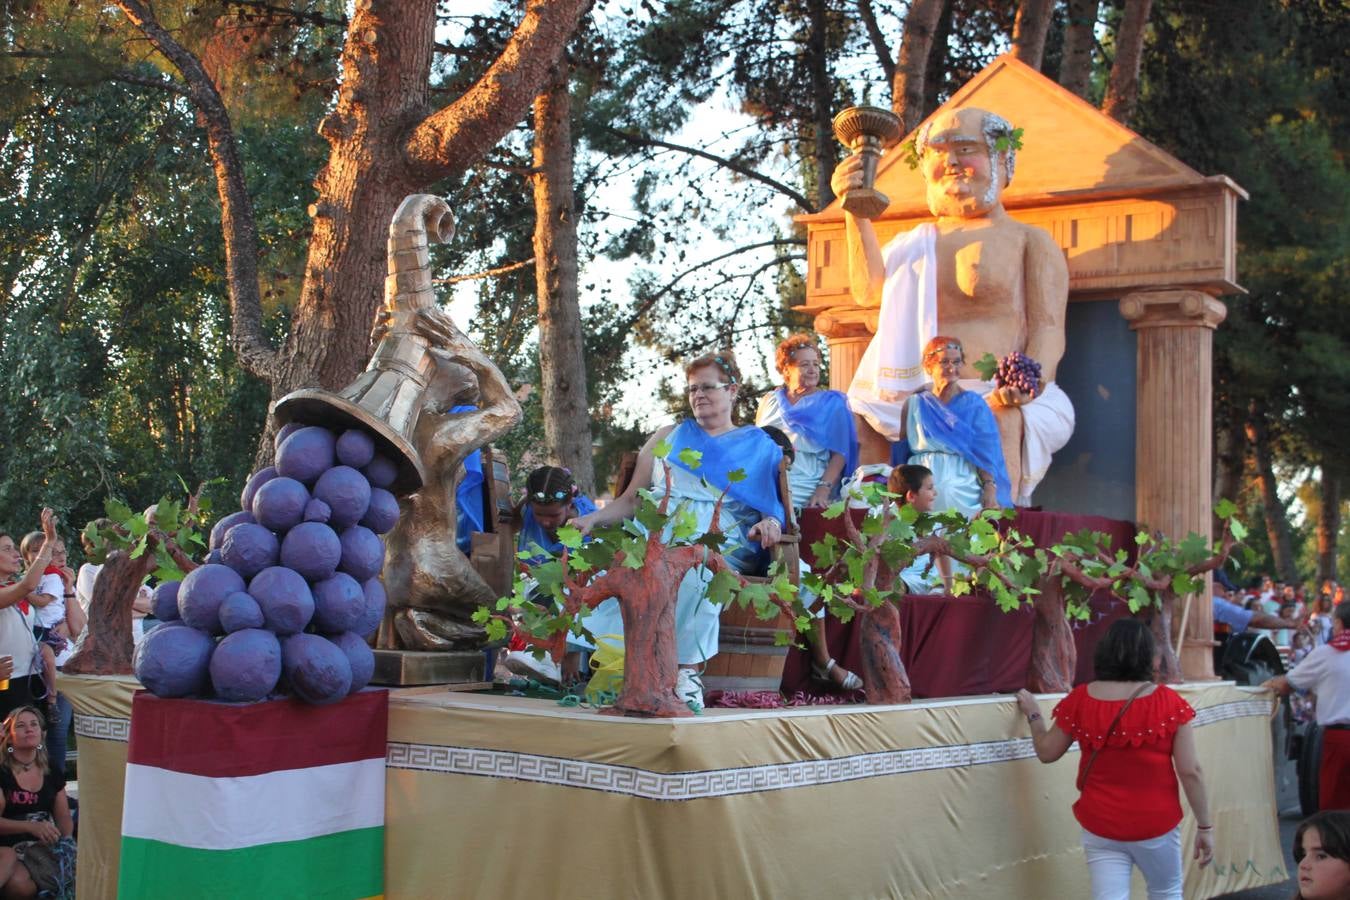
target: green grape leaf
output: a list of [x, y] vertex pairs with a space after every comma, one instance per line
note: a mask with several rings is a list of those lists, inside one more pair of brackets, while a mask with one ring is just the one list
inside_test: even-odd
[[739, 579], [731, 570], [722, 570], [714, 574], [707, 588], [707, 600], [714, 605], [728, 605], [735, 599], [736, 591], [739, 586]]
[[569, 525], [564, 525], [557, 530], [557, 537], [560, 543], [564, 546], [572, 550], [580, 549], [584, 541], [584, 537], [579, 529]]
[[1237, 512], [1237, 506], [1231, 499], [1223, 498], [1214, 506], [1214, 515], [1220, 519], [1228, 519], [1234, 516]]
[[986, 352], [981, 358], [973, 362], [972, 366], [979, 375], [981, 379], [988, 381], [992, 380], [997, 372], [998, 362], [994, 354], [990, 352]]
[[471, 620], [477, 624], [484, 624], [492, 618], [492, 613], [486, 606], [479, 606], [471, 615]]
[[691, 469], [696, 469], [701, 465], [702, 452], [691, 448], [684, 448], [678, 453], [676, 458], [687, 467]]
[[663, 439], [655, 445], [652, 451], [652, 457], [664, 459], [668, 457], [673, 447], [672, 442], [668, 439]]
[[824, 518], [831, 520], [837, 518], [844, 513], [846, 506], [846, 501], [840, 500], [828, 507], [822, 514]]
[[1249, 533], [1248, 528], [1235, 518], [1230, 518], [1228, 525], [1231, 533], [1236, 540], [1241, 541], [1245, 539]]
[[504, 640], [507, 634], [507, 624], [500, 619], [493, 618], [486, 623], [486, 635], [488, 640], [494, 642]]
[[747, 476], [744, 470], [738, 468], [727, 473], [727, 479], [730, 484], [738, 483], [745, 480]]
[[124, 503], [114, 499], [110, 498], [105, 501], [105, 512], [108, 518], [114, 522], [124, 524], [132, 518], [133, 514], [130, 508]]

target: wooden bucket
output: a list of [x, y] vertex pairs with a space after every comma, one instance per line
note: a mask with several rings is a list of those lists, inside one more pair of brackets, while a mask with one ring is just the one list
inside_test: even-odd
[[775, 645], [775, 634], [789, 630], [792, 619], [782, 612], [773, 620], [758, 619], [753, 607], [724, 607], [720, 620], [719, 653], [707, 661], [702, 680], [706, 690], [763, 691], [778, 691], [789, 647]]

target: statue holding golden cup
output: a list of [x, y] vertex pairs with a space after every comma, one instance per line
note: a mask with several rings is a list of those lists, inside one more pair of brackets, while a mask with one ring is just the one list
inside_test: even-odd
[[856, 106], [842, 110], [833, 118], [833, 130], [836, 138], [862, 160], [862, 186], [848, 189], [842, 196], [842, 208], [856, 217], [870, 220], [880, 216], [889, 204], [889, 199], [874, 187], [878, 161], [881, 154], [895, 145], [902, 136], [900, 119], [888, 109], [871, 106]]

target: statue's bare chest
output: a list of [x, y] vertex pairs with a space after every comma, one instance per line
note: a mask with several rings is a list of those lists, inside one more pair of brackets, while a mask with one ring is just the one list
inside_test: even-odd
[[993, 227], [984, 229], [938, 234], [936, 246], [938, 269], [938, 295], [944, 318], [954, 318], [1021, 316], [1023, 305], [1023, 276], [1024, 238], [1015, 228]]

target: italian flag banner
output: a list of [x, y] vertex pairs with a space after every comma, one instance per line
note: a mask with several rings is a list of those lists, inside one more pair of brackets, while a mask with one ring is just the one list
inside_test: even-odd
[[312, 706], [290, 699], [243, 705], [157, 698], [141, 691], [133, 699], [124, 796], [119, 893], [120, 898], [369, 898], [383, 895], [385, 770], [388, 706], [388, 691], [370, 689], [328, 706]]

